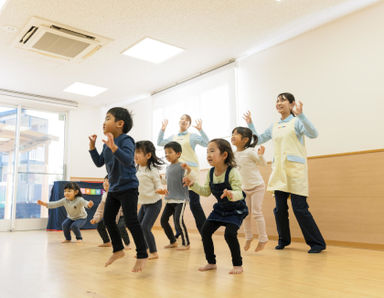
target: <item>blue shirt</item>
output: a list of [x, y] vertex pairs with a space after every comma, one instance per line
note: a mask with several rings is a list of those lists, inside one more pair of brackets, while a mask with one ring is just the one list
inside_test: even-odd
[[[207, 136], [203, 130], [199, 130], [200, 135], [192, 133], [190, 135], [190, 146], [191, 146], [194, 151], [197, 144], [198, 144], [204, 147], [208, 147], [209, 140]], [[172, 141], [173, 141], [174, 135], [172, 135], [164, 140], [164, 131], [160, 130], [157, 141], [157, 145], [159, 146], [163, 146]], [[178, 133], [178, 135], [186, 135], [189, 131], [186, 131]]]
[[[295, 131], [299, 141], [303, 144], [303, 137], [304, 135], [310, 138], [315, 138], [319, 135], [316, 129], [310, 121], [306, 118], [304, 114], [301, 114], [297, 116], [298, 121], [295, 122]], [[272, 134], [273, 124], [270, 125], [269, 128], [259, 135], [256, 131], [254, 126], [253, 123], [249, 123], [248, 126], [258, 138], [258, 145], [262, 144], [272, 139]], [[279, 123], [288, 122], [294, 117], [292, 114], [283, 120], [280, 120]]]
[[134, 161], [135, 142], [134, 142], [133, 138], [125, 134], [120, 134], [114, 141], [118, 148], [115, 153], [112, 153], [111, 149], [104, 144], [103, 149], [100, 155], [96, 149], [89, 151], [93, 161], [97, 167], [102, 167], [105, 163], [108, 176], [110, 188], [108, 192], [118, 192], [130, 189], [138, 188], [138, 180], [136, 176], [136, 169]]

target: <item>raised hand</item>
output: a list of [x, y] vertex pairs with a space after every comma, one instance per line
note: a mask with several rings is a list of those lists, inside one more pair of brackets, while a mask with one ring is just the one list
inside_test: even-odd
[[168, 193], [167, 189], [158, 189], [154, 191], [156, 192], [155, 193], [162, 195], [167, 195]]
[[118, 148], [115, 143], [114, 141], [114, 137], [112, 133], [107, 133], [106, 136], [107, 136], [107, 140], [102, 140], [105, 145], [106, 143], [106, 146], [110, 148], [113, 153], [116, 152], [116, 151]]
[[202, 120], [200, 119], [198, 119], [194, 122], [196, 123], [194, 127], [193, 125], [193, 127], [200, 131], [201, 129], [202, 131]]
[[94, 134], [88, 137], [90, 141], [89, 144], [89, 148], [90, 150], [94, 150], [95, 149], [95, 145], [97, 137], [98, 136]]
[[190, 174], [191, 170], [191, 169], [186, 163], [182, 163], [181, 166], [185, 171], [186, 169], [187, 174]]
[[265, 147], [264, 146], [260, 146], [258, 149], [258, 155], [263, 155], [265, 151]]
[[297, 116], [303, 113], [303, 103], [300, 101], [299, 100], [297, 104], [295, 100], [295, 104], [293, 108], [293, 113]]
[[94, 202], [90, 200], [88, 203], [88, 208], [92, 208], [94, 204]]
[[247, 124], [251, 124], [252, 122], [251, 113], [252, 112], [248, 111], [247, 112], [243, 114], [243, 118], [246, 122]]
[[229, 200], [232, 200], [233, 196], [232, 191], [230, 190], [224, 189], [223, 193], [220, 198], [222, 199], [226, 197], [228, 197]]
[[165, 118], [162, 122], [162, 125], [161, 130], [165, 131], [168, 124], [168, 120], [166, 119]]

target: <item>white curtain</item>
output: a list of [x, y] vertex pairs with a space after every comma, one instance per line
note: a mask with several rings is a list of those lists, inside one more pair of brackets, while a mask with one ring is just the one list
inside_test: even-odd
[[[161, 123], [164, 119], [168, 119], [169, 123], [164, 136], [165, 138], [171, 135], [178, 133], [180, 117], [184, 114], [189, 114], [192, 118], [192, 124], [189, 130], [192, 133], [199, 133], [194, 127], [196, 119], [202, 119], [203, 129], [209, 139], [218, 138], [224, 138], [229, 139], [232, 130], [235, 126], [236, 121], [235, 86], [235, 72], [234, 65], [229, 65], [200, 77], [167, 90], [152, 97], [152, 107], [153, 115], [152, 136], [155, 144], [161, 127]], [[206, 161], [206, 148], [196, 145], [196, 152], [199, 158], [201, 168], [205, 168], [210, 167]], [[159, 148], [159, 156], [164, 156], [162, 148]]]

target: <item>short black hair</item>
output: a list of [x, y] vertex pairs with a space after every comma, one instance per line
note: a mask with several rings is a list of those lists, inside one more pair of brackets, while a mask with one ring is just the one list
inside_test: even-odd
[[103, 180], [108, 179], [108, 173], [104, 178], [105, 179]]
[[109, 109], [107, 113], [108, 115], [108, 113], [114, 116], [116, 122], [121, 120], [124, 121], [123, 132], [125, 134], [129, 132], [132, 129], [133, 125], [133, 121], [130, 113], [127, 109], [120, 107], [116, 107]]
[[180, 144], [177, 142], [173, 141], [168, 143], [164, 146], [164, 149], [169, 148], [173, 149], [176, 153], [182, 153], [182, 148]]

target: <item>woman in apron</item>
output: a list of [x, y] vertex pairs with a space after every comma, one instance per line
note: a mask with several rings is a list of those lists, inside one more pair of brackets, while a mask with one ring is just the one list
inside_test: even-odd
[[302, 102], [296, 103], [294, 96], [289, 93], [282, 93], [277, 96], [276, 107], [277, 111], [281, 114], [281, 120], [273, 124], [262, 134], [257, 134], [249, 111], [244, 116], [249, 128], [258, 136], [258, 144], [262, 144], [272, 139], [274, 151], [271, 175], [269, 179], [267, 190], [273, 192], [275, 197], [276, 205], [274, 212], [279, 238], [278, 245], [274, 248], [279, 250], [283, 249], [290, 244], [291, 240], [288, 215], [288, 207], [287, 200], [290, 196], [294, 214], [298, 222], [304, 237], [305, 241], [310, 247], [308, 253], [319, 253], [326, 248], [326, 244], [312, 215], [309, 211], [307, 202], [308, 190], [308, 178], [307, 161], [304, 136], [311, 138], [315, 138], [319, 135], [312, 123], [307, 119], [303, 113], [303, 106]]

